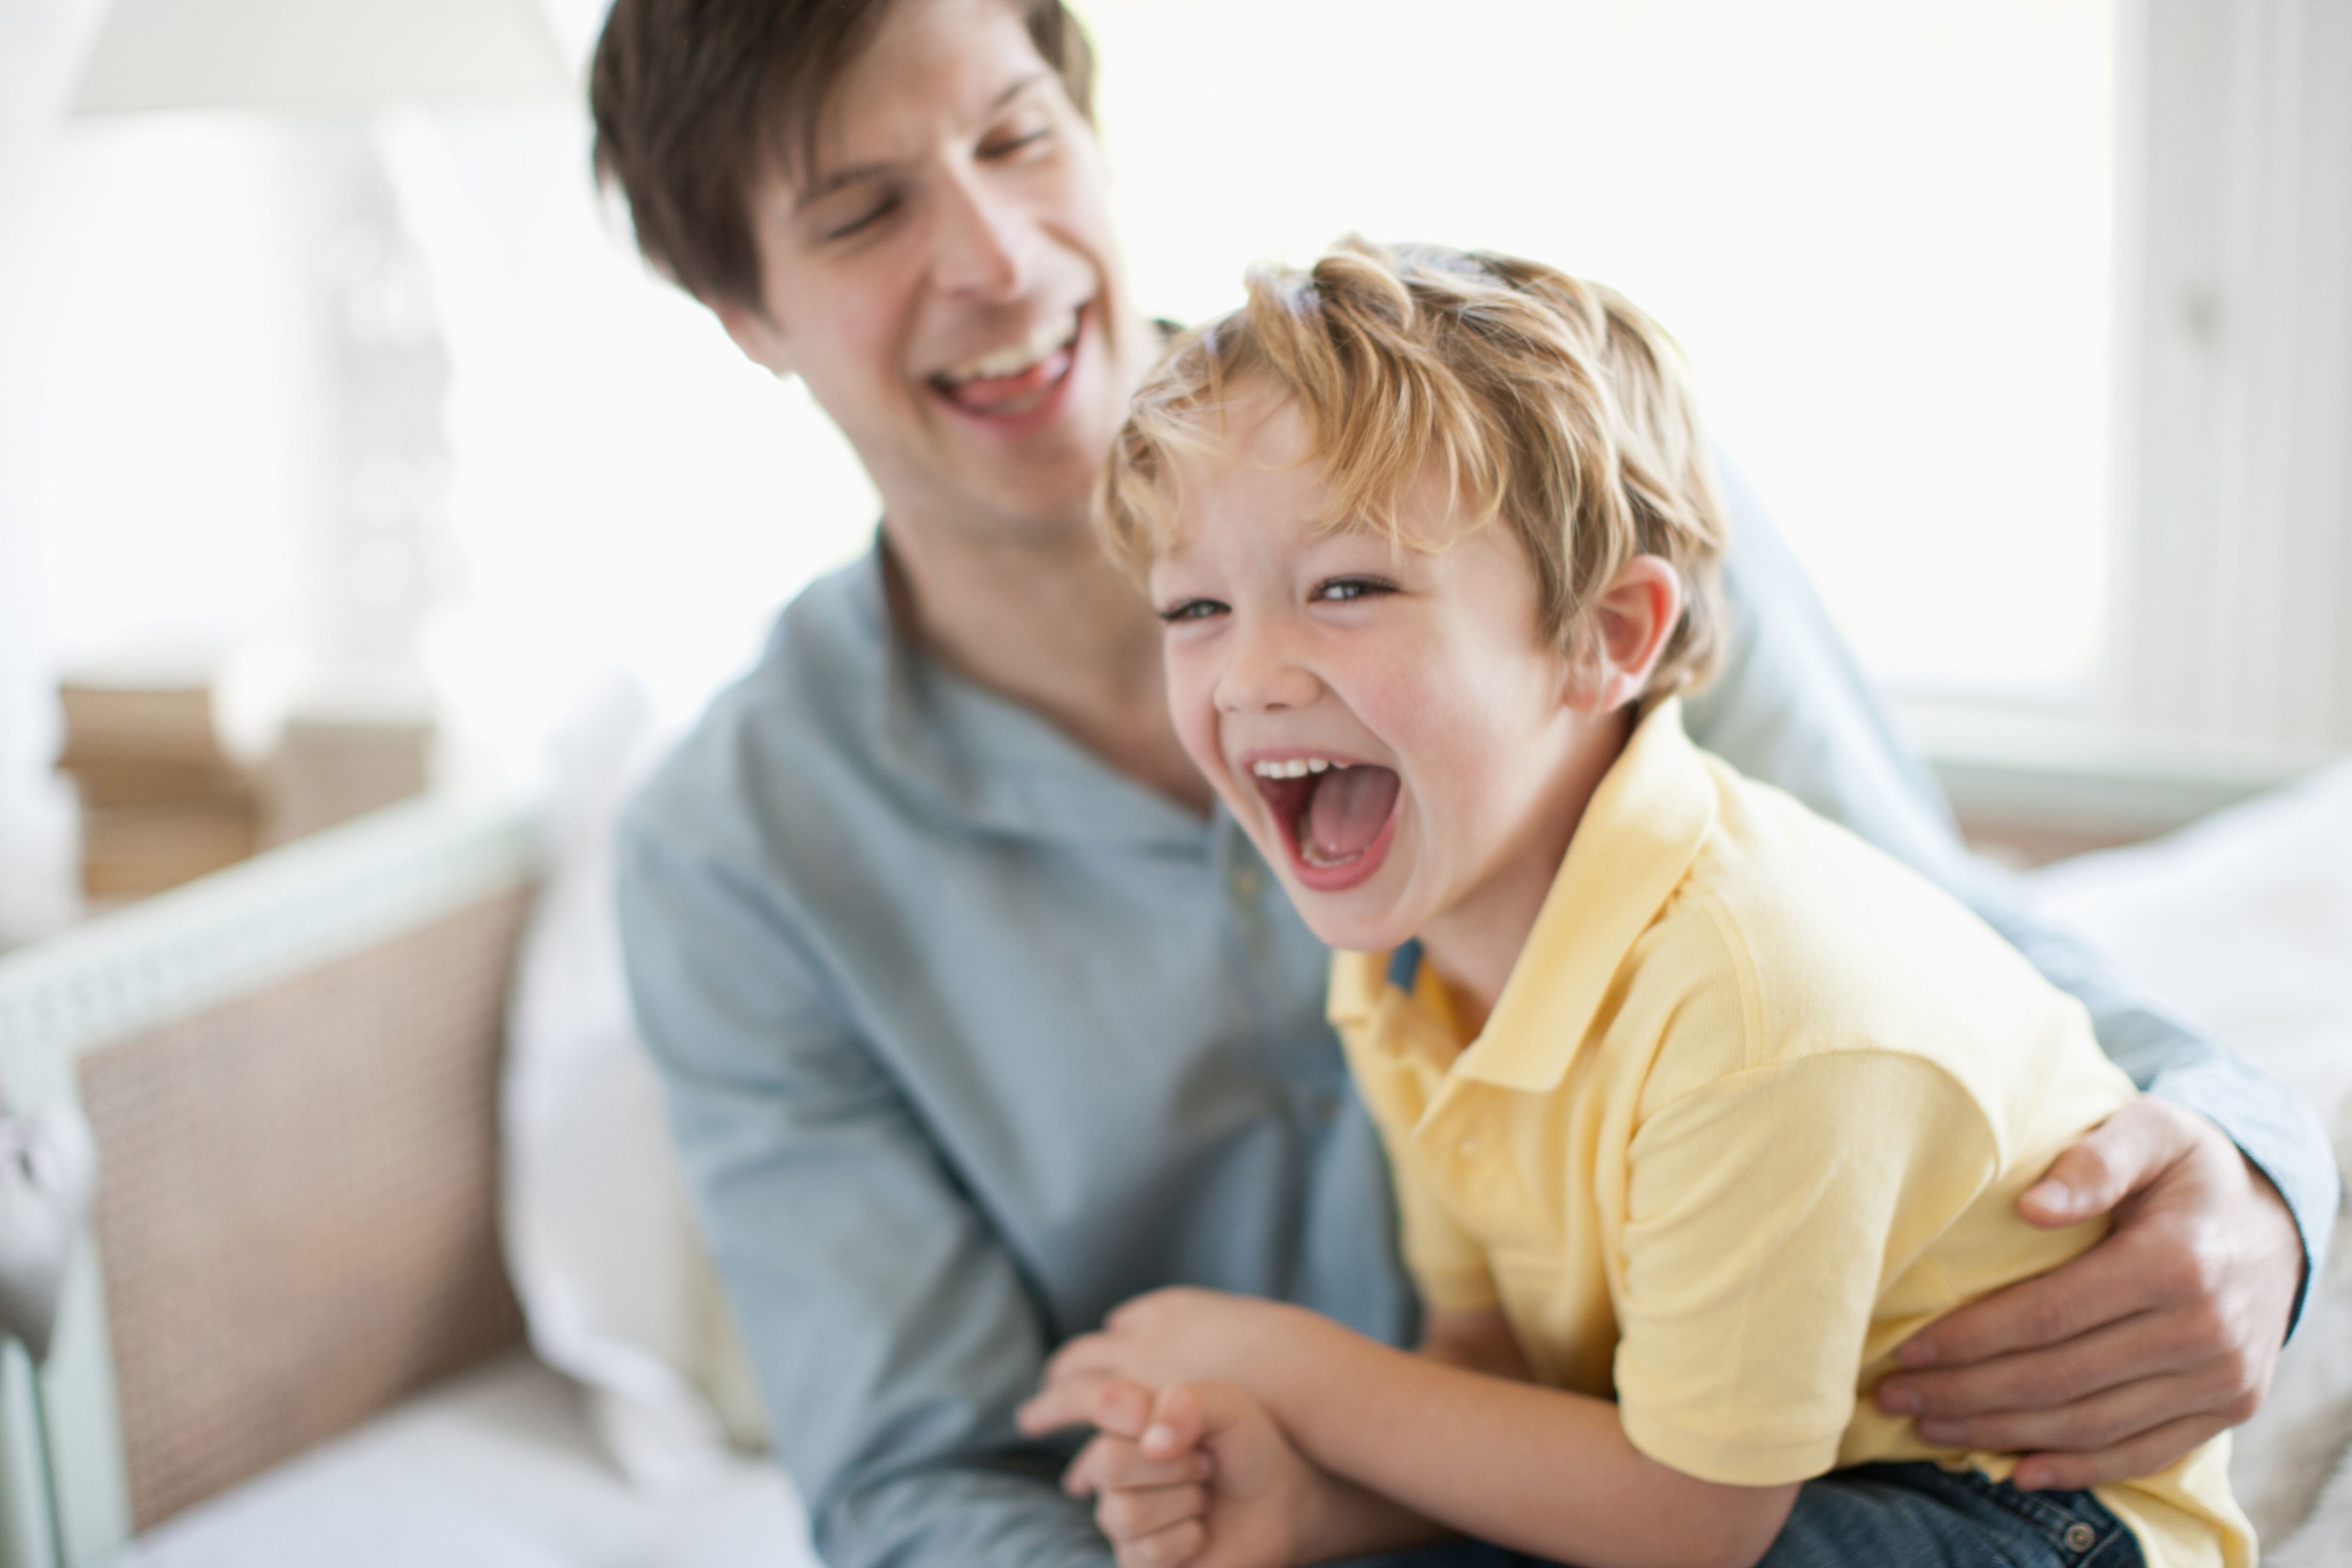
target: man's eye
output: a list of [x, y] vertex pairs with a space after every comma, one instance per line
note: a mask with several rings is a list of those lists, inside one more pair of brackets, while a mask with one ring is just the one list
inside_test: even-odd
[[1039, 146], [1052, 136], [1052, 127], [1046, 126], [1024, 132], [1010, 135], [983, 143], [980, 150], [982, 156], [992, 159], [1007, 158], [1024, 151]]
[[1349, 602], [1387, 594], [1395, 591], [1393, 585], [1378, 579], [1363, 577], [1342, 577], [1328, 580], [1318, 584], [1308, 597], [1313, 601], [1326, 602]]
[[825, 240], [837, 240], [849, 237], [873, 225], [897, 209], [899, 204], [897, 194], [887, 194], [860, 209], [856, 215], [844, 222], [835, 224], [823, 231]]
[[1181, 601], [1156, 612], [1163, 622], [1171, 625], [1209, 619], [1224, 612], [1227, 607], [1221, 602], [1208, 599], [1193, 599]]

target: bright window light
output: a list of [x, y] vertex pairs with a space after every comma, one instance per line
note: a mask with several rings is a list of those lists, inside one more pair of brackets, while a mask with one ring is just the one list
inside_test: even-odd
[[1268, 254], [1303, 262], [1346, 231], [1516, 251], [1621, 287], [1677, 335], [1697, 367], [1709, 423], [1764, 495], [1864, 660], [1896, 686], [2060, 700], [2093, 674], [2101, 636], [2109, 294], [2111, 24], [2107, 0], [1082, 0], [1101, 57], [1100, 100], [1130, 265], [1146, 308], [1192, 319], [1235, 303], [1242, 267]]
[[[1078, 0], [1098, 46], [1101, 118], [1137, 298], [1150, 313], [1195, 320], [1236, 302], [1243, 267], [1267, 255], [1304, 261], [1344, 232], [1515, 250], [1618, 286], [1662, 319], [1690, 351], [1720, 441], [1763, 492], [1866, 662], [1894, 685], [2053, 702], [2084, 686], [2101, 653], [2111, 43], [2108, 0]], [[878, 506], [852, 454], [803, 391], [749, 366], [704, 310], [649, 278], [589, 192], [584, 116], [566, 107], [410, 120], [386, 141], [404, 209], [433, 262], [453, 361], [450, 597], [427, 653], [461, 727], [521, 756], [596, 673], [624, 664], [649, 675], [674, 714], [751, 655], [772, 611], [817, 571], [864, 547]], [[76, 198], [90, 236], [68, 363], [51, 409], [53, 568], [58, 635], [70, 648], [118, 641], [139, 621], [265, 619], [287, 581], [275, 540], [299, 531], [274, 479], [275, 372], [253, 360], [275, 334], [263, 157], [227, 157], [239, 135], [159, 124], [82, 154], [105, 172]], [[152, 197], [194, 161], [212, 211], [186, 214]], [[175, 235], [175, 267], [129, 282], [161, 234]], [[593, 32], [595, 0], [562, 0], [578, 42]], [[177, 162], [138, 156], [171, 135], [191, 137]]]

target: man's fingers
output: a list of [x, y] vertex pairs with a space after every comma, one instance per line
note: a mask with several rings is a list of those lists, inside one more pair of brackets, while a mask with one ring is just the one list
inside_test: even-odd
[[2185, 1373], [2207, 1365], [2213, 1358], [2210, 1343], [2189, 1333], [2190, 1324], [2177, 1314], [2142, 1312], [2050, 1347], [2024, 1350], [1957, 1368], [1903, 1372], [1889, 1375], [1878, 1385], [1877, 1404], [1888, 1413], [1925, 1417], [1963, 1417], [2000, 1412], [2056, 1408], [2145, 1377]]
[[2129, 1316], [2172, 1303], [2183, 1283], [2170, 1268], [2156, 1266], [2150, 1243], [2128, 1232], [2120, 1232], [2047, 1274], [2016, 1283], [1952, 1312], [1915, 1335], [1897, 1350], [1899, 1363], [1906, 1369], [1968, 1366], [2000, 1355], [2059, 1344]]
[[1962, 1417], [1930, 1417], [1916, 1423], [1922, 1438], [1941, 1446], [1978, 1450], [2029, 1453], [2062, 1450], [2080, 1455], [2136, 1443], [2144, 1436], [2181, 1420], [2209, 1417], [2228, 1425], [2227, 1395], [2207, 1375], [2194, 1374], [2139, 1379], [2056, 1408], [2003, 1411]]
[[2044, 1452], [2029, 1454], [2020, 1464], [2011, 1479], [2021, 1490], [2075, 1490], [2158, 1474], [2231, 1424], [2218, 1415], [2181, 1418], [2141, 1434], [2122, 1444], [2085, 1453]]
[[2194, 1141], [2168, 1109], [2152, 1102], [2139, 1101], [2127, 1104], [2060, 1154], [2039, 1181], [2019, 1198], [2019, 1211], [2031, 1222], [2047, 1227], [2063, 1226], [2110, 1211], [2194, 1149]]
[[1199, 1520], [1187, 1520], [1134, 1541], [1115, 1542], [1115, 1557], [1118, 1568], [1179, 1568], [1200, 1554], [1208, 1542], [1205, 1525]]
[[1205, 1519], [1208, 1508], [1208, 1490], [1198, 1483], [1170, 1486], [1113, 1490], [1101, 1492], [1096, 1509], [1096, 1520], [1105, 1535], [1116, 1542], [1156, 1533], [1186, 1519]]

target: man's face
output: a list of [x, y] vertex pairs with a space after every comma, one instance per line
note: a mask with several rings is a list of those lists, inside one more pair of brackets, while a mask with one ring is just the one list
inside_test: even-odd
[[[1224, 410], [1230, 448], [1217, 459], [1178, 457], [1179, 538], [1150, 573], [1150, 601], [1166, 623], [1165, 663], [1172, 716], [1184, 747], [1277, 873], [1306, 921], [1327, 944], [1354, 951], [1382, 951], [1523, 880], [1530, 864], [1546, 884], [1558, 858], [1544, 865], [1535, 847], [1558, 830], [1558, 783], [1598, 731], [1574, 702], [1569, 661], [1541, 635], [1534, 570], [1509, 528], [1487, 525], [1434, 553], [1399, 548], [1371, 531], [1328, 528], [1328, 485], [1309, 460], [1307, 427], [1288, 402], [1252, 394]], [[1443, 477], [1432, 474], [1401, 508], [1414, 537], [1446, 538]]]
[[856, 446], [897, 523], [1020, 537], [1084, 526], [1087, 497], [1130, 392], [1139, 336], [1127, 306], [1107, 208], [1105, 171], [1094, 135], [1003, 0], [898, 0], [863, 56], [837, 84], [812, 165], [796, 179], [774, 172], [750, 193], [767, 310], [721, 310], [730, 332], [756, 361], [799, 374]]

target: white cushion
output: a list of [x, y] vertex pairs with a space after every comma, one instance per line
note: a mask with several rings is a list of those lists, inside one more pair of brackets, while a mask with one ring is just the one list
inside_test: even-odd
[[450, 1564], [498, 1564], [499, 1568], [817, 1568], [802, 1513], [781, 1471], [768, 1462], [740, 1461], [691, 1499], [655, 1499], [614, 1472], [593, 1436], [577, 1387], [520, 1352], [451, 1379], [366, 1425], [173, 1519], [130, 1547], [120, 1568], [444, 1568]]

